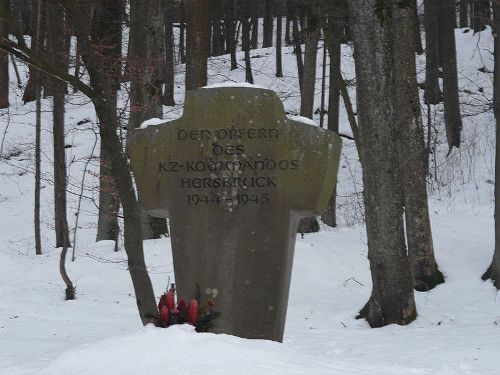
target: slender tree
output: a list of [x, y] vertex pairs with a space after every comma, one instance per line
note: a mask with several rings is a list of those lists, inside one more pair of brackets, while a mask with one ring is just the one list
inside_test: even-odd
[[249, 22], [250, 10], [250, 0], [242, 0], [240, 3], [241, 10], [240, 11], [242, 27], [242, 48], [244, 52], [245, 66], [246, 78], [246, 82], [253, 83], [253, 77], [251, 65], [250, 52], [251, 43], [250, 38], [250, 26]]
[[469, 12], [470, 0], [459, 0], [459, 26], [460, 28], [464, 28], [469, 27], [470, 23], [469, 22]]
[[234, 70], [238, 68], [236, 57], [236, 49], [237, 45], [235, 33], [235, 13], [234, 0], [224, 0], [225, 22], [226, 35], [227, 51], [230, 55], [231, 66], [230, 69]]
[[173, 23], [175, 7], [175, 4], [173, 0], [163, 0], [164, 39], [165, 43], [164, 47], [165, 51], [165, 87], [162, 99], [162, 104], [168, 106], [175, 106], [174, 91], [174, 81], [175, 77], [174, 68], [175, 63], [174, 60], [174, 42]]
[[[312, 119], [314, 108], [315, 87], [316, 77], [317, 53], [320, 30], [319, 23], [319, 19], [320, 9], [319, 4], [315, 3], [311, 6], [311, 11], [306, 20], [307, 25], [304, 31], [305, 49], [303, 75], [301, 87], [301, 98], [300, 115]], [[319, 231], [319, 225], [315, 217], [309, 217], [301, 220], [297, 231], [300, 233], [310, 233]]]
[[[58, 79], [50, 78], [49, 83], [53, 97], [53, 139], [54, 161], [54, 199], [56, 247], [60, 247], [69, 246], [69, 238], [67, 217], [66, 182], [65, 131], [65, 98], [66, 84]], [[48, 0], [47, 4], [51, 8], [47, 15], [47, 42], [50, 58], [53, 64], [62, 70], [67, 70], [68, 54], [68, 47], [65, 36], [65, 20], [63, 8], [55, 0]]]
[[[9, 107], [9, 70], [8, 66], [9, 58], [8, 54], [6, 52], [0, 51], [0, 109]], [[8, 22], [6, 18], [9, 17], [10, 11], [10, 5], [8, 0], [0, 0], [0, 38], [8, 38]]]
[[265, 48], [272, 47], [273, 43], [273, 32], [274, 24], [273, 19], [272, 4], [272, 0], [264, 0], [263, 19], [263, 43], [262, 47]]
[[[92, 15], [90, 4], [81, 3], [89, 8], [81, 17], [87, 13], [91, 20], [91, 36], [95, 52], [103, 63], [102, 72], [104, 76], [105, 94], [110, 100], [108, 105], [113, 107], [116, 113], [117, 103], [117, 91], [119, 86], [121, 67], [121, 23], [122, 19], [121, 0], [106, 0], [103, 5], [95, 8]], [[111, 169], [113, 155], [109, 154], [101, 137], [99, 203], [99, 213], [96, 240], [111, 240], [117, 243], [119, 230], [118, 215], [120, 200]], [[118, 123], [114, 122], [105, 123], [100, 117], [100, 128], [108, 128], [112, 131], [116, 131]], [[134, 48], [134, 42], [131, 36], [129, 48]], [[81, 47], [81, 39], [77, 40]], [[129, 64], [129, 73], [132, 68]]]
[[209, 40], [209, 1], [185, 0], [185, 14], [187, 26], [186, 47], [187, 54], [186, 57], [186, 92], [206, 85], [207, 83], [207, 63]]
[[[323, 27], [323, 34], [330, 36], [324, 39], [329, 39], [328, 51], [330, 58], [329, 91], [328, 114], [328, 129], [337, 133], [339, 132], [339, 120], [340, 88], [336, 78], [340, 77], [341, 51], [341, 43], [344, 36], [344, 31], [347, 9], [347, 0], [334, 0], [332, 3], [332, 8], [328, 15], [328, 23], [327, 27]], [[328, 206], [321, 218], [324, 223], [332, 227], [337, 226], [336, 215], [336, 194], [337, 186], [335, 184]]]
[[497, 33], [500, 26], [500, 2], [493, 1], [493, 17], [494, 55], [494, 68], [493, 107], [496, 124], [496, 143], [495, 166], [495, 186], [494, 190], [495, 204], [494, 210], [495, 226], [495, 247], [492, 262], [482, 277], [483, 280], [491, 279], [496, 288], [500, 290], [500, 35]]
[[283, 77], [282, 60], [282, 19], [285, 12], [285, 2], [282, 0], [280, 0], [275, 2], [275, 8], [277, 15], [277, 19], [276, 26], [277, 24], [276, 35], [276, 77]]
[[425, 12], [424, 17], [424, 21], [426, 44], [426, 66], [425, 89], [425, 99], [428, 104], [439, 104], [442, 100], [442, 95], [439, 83], [439, 68], [440, 64], [439, 55], [439, 0], [424, 0]]
[[454, 29], [456, 16], [455, 11], [455, 0], [441, 0], [439, 3], [439, 55], [443, 72], [443, 85], [444, 113], [446, 133], [449, 149], [451, 152], [452, 147], [459, 147], [462, 124], [458, 91], [458, 78], [457, 71], [456, 50]]

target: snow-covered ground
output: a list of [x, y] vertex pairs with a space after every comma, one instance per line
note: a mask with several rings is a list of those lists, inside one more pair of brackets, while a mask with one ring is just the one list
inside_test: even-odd
[[[43, 127], [42, 237], [43, 255], [35, 257], [33, 235], [34, 103], [22, 105], [19, 88], [12, 84], [11, 109], [0, 111], [0, 139], [2, 143], [0, 162], [0, 375], [42, 374], [46, 375], [211, 374], [241, 374], [424, 375], [500, 375], [500, 303], [495, 287], [479, 278], [491, 260], [493, 245], [493, 195], [494, 125], [491, 113], [482, 114], [491, 98], [491, 74], [477, 70], [484, 67], [491, 71], [492, 40], [490, 30], [475, 36], [458, 31], [459, 65], [464, 117], [464, 145], [447, 159], [443, 127], [438, 129], [438, 152], [431, 158], [430, 205], [436, 256], [447, 282], [430, 292], [416, 294], [419, 318], [410, 325], [370, 329], [367, 324], [353, 318], [369, 297], [371, 285], [364, 227], [358, 223], [362, 217], [360, 171], [352, 142], [345, 140], [339, 178], [340, 227], [335, 229], [323, 227], [321, 232], [297, 239], [296, 252], [284, 343], [194, 332], [189, 326], [177, 326], [167, 329], [143, 327], [138, 316], [124, 252], [114, 252], [112, 242], [95, 243], [98, 159], [87, 160], [92, 155], [98, 155], [99, 147], [95, 146], [95, 115], [91, 105], [79, 94], [69, 95], [67, 109], [67, 157], [69, 169], [69, 215], [72, 242], [82, 179], [86, 170], [76, 240], [76, 262], [68, 261], [68, 273], [77, 286], [77, 300], [64, 302], [64, 286], [58, 274], [59, 249], [54, 249], [52, 189], [51, 99], [44, 100]], [[254, 51], [252, 61], [256, 83], [277, 91], [291, 114], [297, 114], [299, 103], [294, 56], [287, 47], [284, 56], [284, 78], [274, 78], [274, 48]], [[147, 262], [157, 295], [161, 294], [173, 276], [169, 237], [145, 242]], [[244, 68], [230, 72], [227, 55], [210, 61], [210, 84], [244, 81]], [[166, 119], [181, 115], [183, 94], [180, 90], [176, 96], [178, 107], [165, 109]], [[343, 71], [348, 78], [353, 78], [352, 60], [346, 47]], [[341, 132], [351, 133], [343, 112]], [[184, 69], [179, 65], [176, 78], [182, 83]], [[443, 115], [438, 109], [431, 114], [438, 122]]]

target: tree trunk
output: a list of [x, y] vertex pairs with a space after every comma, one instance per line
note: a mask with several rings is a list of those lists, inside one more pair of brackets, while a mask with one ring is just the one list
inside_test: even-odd
[[451, 152], [452, 147], [460, 147], [460, 135], [462, 127], [458, 90], [458, 85], [456, 53], [454, 27], [455, 13], [455, 6], [454, 0], [441, 0], [439, 8], [439, 41], [440, 59], [443, 70], [443, 85], [444, 107], [444, 113], [446, 133], [449, 149]]
[[420, 22], [418, 14], [417, 1], [418, 0], [413, 0], [411, 4], [413, 16], [414, 33], [415, 41], [415, 50], [418, 55], [419, 55], [423, 54], [424, 50], [422, 44], [420, 28]]
[[277, 22], [276, 43], [276, 77], [283, 77], [282, 62], [282, 18], [281, 16], [277, 16]]
[[34, 219], [35, 241], [35, 249], [36, 255], [42, 255], [41, 236], [41, 224], [40, 220], [41, 206], [40, 202], [41, 180], [41, 86], [38, 82], [35, 87], [36, 107], [35, 141], [35, 180]]
[[[252, 11], [251, 22], [251, 44], [250, 48], [253, 49], [257, 49], [258, 47], [258, 36], [259, 28], [258, 7], [259, 3], [258, 1], [246, 0], [242, 0], [242, 2], [249, 2], [249, 1], [253, 4], [251, 7]], [[248, 14], [250, 17], [250, 10], [248, 10]], [[241, 5], [242, 7], [246, 5]]]
[[96, 94], [92, 98], [100, 124], [100, 130], [102, 150], [109, 156], [109, 164], [113, 181], [117, 189], [122, 203], [124, 222], [124, 246], [128, 260], [128, 267], [134, 287], [134, 292], [140, 316], [144, 325], [159, 318], [153, 288], [146, 267], [144, 258], [140, 212], [127, 160], [117, 133], [118, 120], [116, 110], [116, 94], [115, 85], [119, 64], [112, 64], [116, 57], [112, 48], [106, 48], [111, 54], [96, 53], [95, 46], [103, 44], [106, 39], [113, 45], [112, 37], [118, 37], [104, 15], [109, 15], [115, 23], [121, 24], [121, 20], [113, 16], [113, 7], [108, 4], [100, 3], [96, 10], [97, 15], [102, 14], [102, 17], [94, 17], [92, 39], [84, 32], [86, 26], [79, 23], [81, 13], [79, 7], [71, 7], [71, 19], [76, 26], [78, 41], [81, 46], [81, 53], [89, 74], [91, 86]]
[[[152, 284], [148, 274], [144, 258], [142, 229], [140, 211], [126, 157], [123, 152], [121, 143], [115, 130], [117, 125], [116, 112], [111, 104], [108, 108], [100, 103], [95, 105], [97, 114], [101, 122], [107, 124], [113, 124], [114, 126], [101, 127], [101, 136], [103, 148], [111, 157], [111, 171], [122, 202], [124, 221], [124, 246], [128, 260], [128, 269], [130, 273], [140, 317], [144, 325], [151, 322], [155, 322], [158, 316], [157, 306]], [[97, 73], [89, 69], [89, 74], [95, 77]]]
[[312, 118], [313, 117], [314, 105], [316, 73], [317, 55], [319, 36], [320, 32], [319, 26], [318, 13], [307, 16], [307, 25], [304, 37], [305, 42], [304, 63], [302, 83], [300, 115], [305, 117]]
[[[53, 139], [54, 161], [54, 198], [55, 220], [56, 247], [70, 246], [67, 217], [66, 182], [65, 133], [64, 102], [66, 85], [58, 79], [51, 78], [49, 83], [53, 97]], [[53, 65], [64, 70], [68, 69], [67, 60], [68, 48], [64, 34], [65, 22], [63, 9], [55, 1], [50, 0], [49, 3], [51, 11], [47, 14], [48, 48]]]
[[483, 280], [491, 279], [496, 288], [500, 290], [500, 37], [498, 34], [498, 28], [500, 28], [500, 3], [494, 0], [493, 5], [493, 14], [494, 20], [493, 24], [494, 28], [493, 32], [494, 40], [494, 83], [493, 94], [494, 114], [496, 122], [496, 143], [495, 166], [495, 186], [494, 190], [495, 204], [494, 212], [495, 224], [495, 245], [493, 258], [490, 265], [482, 277]]
[[288, 14], [286, 17], [285, 28], [285, 45], [289, 46], [292, 45], [292, 41], [290, 33], [291, 23], [291, 18]]
[[[344, 0], [336, 0], [333, 4], [334, 8], [333, 12], [328, 17], [328, 28], [322, 33], [330, 33], [332, 44], [329, 46], [330, 68], [328, 115], [328, 129], [337, 133], [339, 132], [339, 116], [340, 90], [336, 78], [340, 76], [341, 52], [341, 43], [343, 36], [345, 14], [347, 11], [347, 5]], [[332, 227], [336, 227], [336, 182], [334, 188], [330, 197], [328, 207], [320, 218], [324, 223]]]
[[426, 44], [426, 67], [425, 90], [425, 101], [430, 104], [438, 104], [443, 100], [439, 82], [439, 67], [440, 63], [439, 52], [439, 25], [440, 21], [439, 14], [439, 0], [424, 0], [425, 12], [424, 17], [424, 21]]
[[244, 52], [245, 66], [246, 78], [246, 82], [253, 84], [253, 77], [251, 65], [250, 52], [250, 26], [249, 21], [250, 9], [249, 0], [243, 0], [241, 4], [241, 11], [242, 33], [242, 48]]
[[263, 48], [272, 47], [273, 43], [273, 30], [274, 26], [271, 0], [264, 0], [265, 4], [264, 8], [263, 31]]
[[236, 56], [236, 47], [237, 45], [235, 33], [235, 13], [234, 4], [233, 0], [224, 0], [225, 15], [226, 39], [228, 49], [228, 53], [230, 53], [231, 68], [229, 69], [234, 70], [238, 68]]
[[380, 9], [376, 7], [375, 0], [350, 0], [349, 5], [356, 71], [359, 127], [359, 154], [363, 172], [364, 194], [369, 257], [373, 285], [370, 299], [360, 313], [360, 317], [365, 317], [372, 328], [394, 323], [399, 324], [408, 324], [416, 318], [416, 311], [410, 270], [405, 243], [400, 177], [398, 172], [399, 162], [397, 143], [397, 131], [394, 119], [394, 83], [391, 69], [392, 65], [391, 40], [394, 31], [390, 26], [392, 1], [388, 1], [387, 7]]
[[[9, 107], [9, 69], [8, 65], [9, 59], [8, 53], [0, 50], [0, 109], [7, 108]], [[10, 6], [9, 1], [5, 0], [1, 0], [0, 3], [0, 21], [0, 38], [8, 38], [9, 31], [7, 21], [2, 17], [7, 17], [10, 12]]]
[[187, 53], [186, 60], [186, 92], [207, 85], [207, 63], [209, 40], [209, 21], [208, 17], [209, 9], [208, 10], [209, 1], [186, 0], [185, 5], [186, 25], [187, 23], [186, 48]]
[[479, 32], [484, 30], [489, 23], [489, 14], [490, 0], [473, 0], [473, 28], [474, 32]]
[[470, 0], [460, 0], [459, 7], [459, 26], [460, 28], [464, 28], [469, 27], [469, 6]]
[[[35, 40], [31, 47], [34, 50], [41, 52], [43, 48], [43, 38], [45, 26], [44, 21], [43, 13], [42, 0], [32, 0], [32, 8], [37, 9], [35, 12], [36, 15], [32, 17], [32, 24], [31, 26], [32, 30], [40, 30], [40, 40], [41, 46], [36, 45], [38, 42]], [[39, 77], [42, 74], [36, 69], [30, 65], [28, 69], [29, 69], [29, 78], [22, 96], [23, 103], [27, 103], [36, 100], [36, 92], [37, 84], [43, 85], [41, 81], [39, 83]]]
[[[128, 126], [129, 132], [140, 126], [142, 122], [151, 118], [162, 118], [162, 85], [165, 80], [165, 40], [163, 14], [160, 2], [153, 0], [131, 0], [130, 5], [131, 13], [130, 32], [133, 48], [129, 50], [128, 60], [131, 67], [130, 105], [131, 109]], [[142, 232], [145, 239], [159, 238], [164, 234], [168, 233], [166, 220], [162, 218], [155, 218], [142, 211]]]
[[294, 52], [296, 56], [297, 68], [299, 83], [300, 92], [302, 93], [303, 80], [304, 72], [304, 65], [302, 56], [301, 39], [299, 29], [297, 16], [293, 18], [292, 24], [293, 32]]
[[413, 10], [410, 6], [406, 7], [396, 6], [393, 11], [393, 26], [394, 30], [393, 45], [393, 64], [395, 88], [395, 115], [396, 125], [401, 135], [400, 166], [403, 182], [403, 194], [404, 200], [406, 233], [408, 248], [408, 253], [413, 279], [413, 285], [416, 290], [427, 291], [444, 282], [444, 278], [438, 268], [434, 253], [428, 206], [426, 177], [427, 173], [427, 160], [416, 75], [415, 54], [412, 42], [413, 38], [412, 26]]
[[[41, 227], [40, 218], [41, 206], [40, 201], [41, 179], [41, 86], [39, 76], [40, 75], [36, 73], [34, 82], [36, 106], [35, 143], [35, 192], [34, 213], [35, 247], [36, 255], [42, 255], [41, 236]], [[42, 12], [41, 1], [37, 1], [35, 15], [33, 18], [33, 24], [34, 36], [31, 48], [37, 53], [41, 50], [42, 42]], [[35, 72], [35, 68], [31, 71]]]
[[181, 0], [180, 3], [180, 12], [179, 33], [179, 50], [180, 62], [182, 63], [186, 63], [185, 46], [185, 24], [186, 20], [185, 13], [185, 1]]
[[[105, 5], [96, 7], [92, 21], [92, 37], [93, 47], [99, 55], [101, 62], [104, 64], [101, 69], [105, 78], [103, 93], [109, 100], [108, 105], [116, 112], [117, 91], [119, 84], [121, 68], [121, 42], [122, 0], [108, 0]], [[101, 137], [100, 169], [99, 212], [96, 241], [111, 240], [116, 242], [118, 238], [119, 228], [117, 215], [119, 210], [120, 198], [115, 185], [111, 169], [111, 161], [114, 156], [105, 148]], [[111, 127], [116, 133], [117, 123], [106, 123], [100, 118], [100, 129]], [[130, 78], [134, 70], [133, 61], [129, 60], [127, 62]], [[129, 48], [135, 48], [131, 35]], [[77, 41], [81, 44], [81, 40]]]
[[[317, 58], [318, 43], [320, 31], [319, 24], [319, 9], [315, 8], [313, 13], [307, 17], [307, 24], [304, 35], [305, 45], [303, 75], [302, 82], [300, 115], [312, 119], [314, 110], [315, 87]], [[311, 233], [319, 231], [319, 225], [315, 217], [308, 217], [301, 220], [297, 231], [300, 233]]]
[[175, 7], [173, 0], [165, 0], [163, 11], [163, 18], [165, 34], [164, 38], [165, 42], [164, 49], [165, 47], [165, 88], [162, 99], [162, 104], [168, 106], [175, 106], [174, 91], [174, 77], [175, 79], [174, 70], [174, 45], [173, 22], [173, 14]]

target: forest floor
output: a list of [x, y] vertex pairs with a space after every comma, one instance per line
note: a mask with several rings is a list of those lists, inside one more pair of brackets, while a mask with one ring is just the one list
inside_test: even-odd
[[[11, 108], [0, 115], [0, 375], [40, 374], [51, 375], [222, 374], [415, 375], [496, 375], [500, 373], [500, 298], [491, 283], [482, 281], [481, 276], [491, 261], [494, 242], [493, 220], [494, 122], [490, 107], [492, 78], [492, 43], [491, 30], [475, 35], [457, 30], [458, 57], [464, 132], [464, 144], [447, 158], [441, 106], [432, 109], [434, 154], [430, 158], [429, 200], [436, 258], [447, 282], [428, 292], [416, 292], [418, 319], [410, 325], [370, 329], [366, 322], [354, 317], [370, 296], [371, 284], [365, 230], [362, 224], [360, 169], [352, 142], [345, 140], [339, 176], [339, 227], [334, 229], [322, 226], [320, 233], [298, 237], [284, 343], [194, 332], [190, 326], [175, 326], [168, 329], [141, 327], [122, 245], [113, 253], [114, 243], [107, 241], [95, 243], [98, 188], [98, 144], [94, 149], [96, 121], [92, 106], [77, 92], [69, 96], [66, 110], [69, 211], [72, 243], [78, 214], [75, 261], [68, 260], [68, 273], [76, 285], [77, 300], [64, 302], [64, 285], [58, 273], [60, 249], [55, 249], [53, 229], [51, 99], [43, 99], [42, 164], [42, 256], [34, 255], [33, 220], [34, 182], [34, 103], [21, 104], [22, 90], [12, 83]], [[253, 51], [252, 61], [256, 84], [276, 90], [290, 113], [297, 113], [299, 100], [295, 58], [289, 47], [284, 50], [284, 78], [274, 78], [274, 48]], [[145, 242], [146, 259], [157, 297], [174, 281], [169, 237]], [[245, 80], [243, 67], [230, 73], [227, 55], [210, 60], [210, 83]], [[353, 79], [353, 64], [349, 48], [344, 48], [343, 73], [349, 79]], [[176, 108], [165, 108], [165, 119], [181, 115], [183, 93], [178, 89]], [[183, 67], [179, 65], [175, 74], [180, 86], [183, 80]], [[343, 111], [341, 133], [350, 133]], [[423, 78], [423, 60], [419, 59], [419, 81]], [[83, 175], [85, 187], [80, 195]], [[423, 105], [424, 123], [427, 108]], [[317, 105], [321, 102], [318, 88]]]

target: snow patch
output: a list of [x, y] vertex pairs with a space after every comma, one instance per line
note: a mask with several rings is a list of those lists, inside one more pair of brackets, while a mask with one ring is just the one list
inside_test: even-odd
[[221, 88], [227, 87], [240, 88], [248, 88], [263, 89], [267, 89], [268, 91], [268, 88], [259, 85], [251, 84], [247, 82], [220, 82], [222, 83], [217, 83], [203, 87], [204, 89]]
[[287, 115], [287, 117], [291, 120], [307, 124], [313, 126], [318, 127], [318, 124], [313, 120], [309, 118], [303, 116], [291, 115]]
[[158, 118], [151, 118], [141, 123], [139, 129], [144, 129], [148, 127], [149, 126], [154, 126], [163, 124], [167, 121], [166, 120]]

